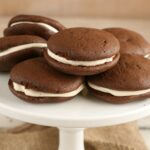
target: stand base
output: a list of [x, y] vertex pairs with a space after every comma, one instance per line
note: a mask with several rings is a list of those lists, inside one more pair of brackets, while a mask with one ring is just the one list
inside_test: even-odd
[[84, 150], [84, 129], [82, 128], [59, 128], [59, 150]]

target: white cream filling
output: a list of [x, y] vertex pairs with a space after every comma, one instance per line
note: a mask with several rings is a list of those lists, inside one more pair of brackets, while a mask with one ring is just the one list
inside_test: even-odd
[[88, 83], [89, 87], [90, 87], [95, 90], [106, 93], [108, 93], [114, 96], [120, 96], [118, 97], [125, 96], [132, 96], [144, 94], [150, 92], [150, 89], [143, 90], [133, 91], [122, 91], [114, 90], [102, 87], [95, 85], [89, 82]]
[[82, 91], [84, 87], [84, 85], [78, 86], [80, 87], [75, 90], [70, 92], [58, 94], [56, 93], [50, 93], [42, 92], [30, 89], [26, 89], [25, 86], [18, 84], [14, 82], [13, 83], [13, 87], [15, 91], [22, 92], [26, 95], [28, 96], [37, 97], [71, 97], [76, 95]]
[[41, 26], [49, 30], [55, 32], [53, 33], [57, 33], [59, 31], [57, 29], [52, 26], [45, 23], [40, 22], [36, 22], [24, 21], [19, 21], [21, 22], [16, 22], [11, 24], [10, 26], [13, 26], [19, 24], [25, 23], [32, 24], [36, 24]]
[[17, 46], [4, 50], [0, 52], [0, 56], [2, 56], [12, 53], [26, 49], [30, 48], [34, 48], [32, 47], [37, 48], [47, 48], [47, 44], [45, 43], [28, 43], [30, 44], [26, 44]]
[[113, 58], [116, 56], [112, 56], [112, 57], [99, 60], [89, 61], [79, 61], [69, 60], [65, 58], [58, 55], [57, 55], [51, 51], [52, 50], [47, 49], [47, 52], [50, 57], [59, 62], [70, 65], [77, 66], [93, 66], [100, 65], [113, 61]]
[[150, 54], [147, 54], [143, 57], [150, 59]]

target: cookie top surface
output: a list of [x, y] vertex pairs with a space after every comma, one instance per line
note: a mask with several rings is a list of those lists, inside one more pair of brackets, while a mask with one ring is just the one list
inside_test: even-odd
[[89, 82], [101, 87], [107, 88], [115, 90], [129, 91], [130, 89], [131, 91], [138, 90], [149, 89], [150, 87], [150, 61], [147, 59], [139, 55], [136, 55], [125, 54], [121, 55], [120, 59], [116, 66], [105, 72], [94, 76], [88, 77], [88, 80]]
[[0, 38], [0, 52], [1, 52], [8, 49], [9, 48], [21, 45], [32, 43], [45, 43], [46, 45], [46, 40], [44, 40], [44, 39], [37, 36], [25, 35], [20, 35], [18, 36], [12, 36], [4, 37]]
[[25, 86], [26, 88], [44, 92], [61, 93], [69, 92], [74, 90], [78, 88], [82, 83], [83, 82], [83, 78], [79, 76], [75, 76], [62, 73], [49, 66], [45, 60], [43, 59], [45, 58], [39, 57], [41, 58], [36, 58], [28, 60], [25, 61], [18, 64], [11, 70], [10, 77], [11, 81]]
[[124, 28], [105, 28], [104, 30], [111, 33], [119, 40], [120, 44], [120, 53], [124, 53], [135, 54], [144, 55], [150, 53], [150, 45], [143, 36], [138, 33], [134, 31], [129, 30]]
[[48, 46], [49, 50], [58, 55], [64, 57], [68, 59], [75, 60], [89, 61], [93, 60], [97, 60], [110, 57], [114, 55], [118, 54], [120, 48], [119, 41], [111, 34], [105, 31], [97, 29], [91, 28], [85, 28], [79, 27], [77, 28], [72, 28], [63, 30], [57, 33], [50, 38], [48, 42]]
[[9, 21], [8, 27], [12, 26], [10, 25], [17, 22], [25, 22], [23, 21], [28, 22], [29, 21], [34, 22], [38, 22], [45, 23], [51, 25], [56, 28], [56, 29], [61, 30], [65, 28], [61, 23], [53, 19], [44, 17], [43, 16], [33, 15], [18, 15], [14, 17]]

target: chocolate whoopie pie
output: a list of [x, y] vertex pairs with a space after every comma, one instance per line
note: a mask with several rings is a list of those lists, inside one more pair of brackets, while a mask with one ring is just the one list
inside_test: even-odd
[[28, 60], [27, 60], [18, 64], [11, 70], [9, 83], [9, 87], [13, 94], [23, 100], [34, 103], [59, 102], [65, 101], [70, 99], [79, 93], [83, 88], [83, 78], [80, 76], [75, 76], [62, 73], [49, 66], [45, 60], [41, 57], [37, 58], [35, 58]]
[[23, 35], [19, 35], [21, 36], [14, 36], [4, 37], [0, 38], [0, 71], [10, 71], [11, 68], [16, 64], [24, 60], [35, 57], [41, 56], [43, 55], [43, 51], [47, 49], [47, 45], [46, 40], [43, 39], [37, 36]]
[[85, 28], [77, 27], [79, 28], [74, 28], [66, 29], [57, 33], [51, 37], [48, 41], [48, 50], [44, 52], [44, 55], [48, 63], [59, 70], [64, 72], [66, 73], [78, 75], [91, 75], [99, 73], [107, 70], [114, 66], [117, 62], [120, 56], [119, 51], [120, 47], [119, 42], [113, 35], [105, 31], [97, 29], [91, 28]]
[[88, 86], [91, 93], [101, 100], [107, 101], [113, 103], [124, 103], [142, 99], [145, 98], [150, 97], [150, 61], [139, 55], [124, 54], [122, 55], [121, 55], [120, 59], [116, 66], [105, 72], [97, 75], [92, 76], [87, 78]]
[[123, 54], [125, 53], [134, 54], [142, 55], [146, 57], [150, 57], [150, 45], [143, 36], [138, 33], [137, 32], [122, 28], [105, 28], [104, 30], [111, 33], [119, 40], [120, 44], [120, 53]]
[[14, 17], [9, 21], [8, 28], [7, 27], [4, 31], [4, 35], [6, 36], [15, 35], [36, 35], [41, 37], [47, 40], [50, 36], [56, 33], [65, 28], [62, 24], [57, 21], [53, 19], [40, 16], [32, 15], [18, 15]]

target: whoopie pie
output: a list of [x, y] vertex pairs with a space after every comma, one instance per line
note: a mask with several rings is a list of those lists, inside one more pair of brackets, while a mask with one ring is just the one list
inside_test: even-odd
[[18, 36], [14, 36], [4, 37], [0, 38], [0, 71], [10, 71], [13, 66], [18, 63], [25, 60], [30, 58], [42, 56], [43, 55], [43, 51], [47, 49], [47, 45], [46, 40], [37, 36], [25, 35], [22, 35]]
[[150, 45], [148, 41], [140, 34], [134, 31], [123, 28], [105, 28], [104, 30], [111, 33], [119, 40], [120, 44], [120, 53], [122, 54], [126, 53], [131, 54], [136, 54], [144, 56], [146, 58], [150, 57]]
[[120, 46], [119, 42], [112, 34], [100, 29], [88, 28], [78, 27], [76, 28], [71, 28], [63, 30], [57, 33], [51, 37], [48, 41], [48, 49], [44, 53], [45, 58], [50, 65], [63, 72], [76, 75], [92, 75], [100, 73], [105, 71], [109, 69], [115, 65], [119, 59], [120, 55], [119, 52]]
[[49, 37], [54, 34], [65, 28], [61, 23], [53, 19], [40, 16], [34, 15], [18, 15], [14, 17], [9, 21], [8, 27], [4, 30], [4, 34], [5, 36], [16, 35], [36, 35], [46, 39], [47, 41]]
[[68, 100], [72, 98], [82, 91], [83, 87], [83, 78], [84, 77], [65, 74], [56, 70], [48, 65], [44, 58], [40, 57], [37, 58], [29, 59], [14, 66], [10, 74], [9, 87], [13, 94], [20, 98], [20, 99], [33, 103], [37, 103], [56, 102], [60, 102]]
[[95, 96], [101, 100], [107, 101], [113, 103], [124, 103], [142, 99], [150, 97], [150, 61], [142, 56], [138, 55], [124, 54], [122, 54], [119, 61], [116, 66], [107, 71], [97, 75], [91, 76], [87, 78], [87, 84], [90, 92]]

